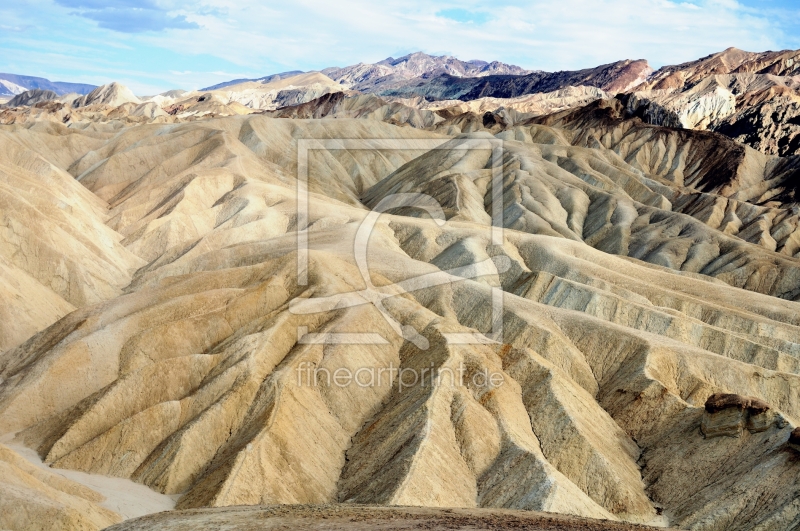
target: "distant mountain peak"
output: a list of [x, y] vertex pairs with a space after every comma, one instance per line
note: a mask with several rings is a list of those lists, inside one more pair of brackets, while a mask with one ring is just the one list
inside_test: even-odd
[[138, 104], [142, 101], [134, 95], [126, 86], [116, 82], [98, 87], [89, 94], [75, 100], [72, 104], [73, 108], [78, 108], [93, 105], [104, 105], [116, 107], [125, 103], [133, 103]]
[[427, 80], [443, 74], [457, 78], [474, 78], [492, 75], [524, 75], [532, 72], [517, 66], [495, 61], [489, 62], [475, 59], [463, 61], [449, 55], [437, 56], [418, 51], [397, 58], [389, 57], [376, 63], [360, 63], [345, 67], [326, 68], [322, 72], [347, 88], [364, 92], [377, 92], [400, 87], [416, 80]]
[[6, 73], [0, 73], [0, 96], [14, 96], [30, 90], [34, 90], [39, 89], [52, 91], [61, 96], [71, 93], [77, 93], [83, 95], [87, 94], [96, 88], [96, 86], [87, 84], [64, 82], [59, 81], [53, 82], [45, 78]]
[[240, 78], [220, 83], [200, 89], [201, 92], [219, 90], [223, 88], [248, 82], [259, 82], [266, 83], [306, 73], [306, 71], [294, 70], [292, 71], [288, 71], [275, 74], [271, 74], [258, 78]]

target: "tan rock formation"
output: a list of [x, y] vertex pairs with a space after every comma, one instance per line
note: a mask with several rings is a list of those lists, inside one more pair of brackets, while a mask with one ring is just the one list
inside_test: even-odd
[[[34, 292], [23, 272], [64, 299], [80, 292], [72, 312], [0, 357], [0, 433], [12, 432], [54, 466], [133, 479], [163, 493], [180, 494], [179, 508], [257, 504], [348, 502], [543, 510], [604, 519], [649, 522], [663, 516], [673, 526], [711, 530], [788, 529], [799, 524], [800, 462], [785, 446], [800, 411], [800, 261], [749, 239], [767, 237], [791, 246], [774, 231], [791, 207], [758, 203], [792, 177], [782, 163], [708, 132], [668, 130], [625, 118], [622, 103], [605, 101], [579, 111], [566, 111], [498, 131], [452, 135], [368, 119], [281, 119], [250, 115], [168, 124], [95, 123], [86, 129], [49, 124], [3, 126], [2, 161], [20, 192], [3, 196], [12, 213], [60, 194], [75, 198], [70, 216], [46, 207], [28, 208], [18, 249], [58, 229], [63, 236], [42, 246], [49, 260], [7, 267], [23, 297]], [[716, 393], [733, 393], [769, 404], [774, 422], [753, 413], [741, 437], [701, 437], [705, 402]], [[395, 194], [425, 194], [439, 205], [413, 195], [378, 218], [366, 246], [358, 230], [373, 208], [385, 207]], [[338, 384], [337, 371], [368, 374], [390, 367], [395, 371], [369, 385]], [[55, 293], [63, 274], [46, 268], [54, 260], [73, 261], [74, 288]], [[297, 210], [298, 175], [308, 174], [307, 228]], [[311, 148], [306, 161], [298, 160], [297, 139], [328, 139], [331, 149]], [[308, 239], [307, 284], [298, 276], [298, 233]], [[492, 143], [502, 139], [498, 188], [492, 185]], [[690, 212], [687, 195], [711, 202], [705, 213]], [[500, 242], [492, 242], [492, 215], [506, 227]], [[47, 193], [29, 192], [42, 182], [55, 183]], [[776, 217], [752, 221], [747, 210]], [[502, 212], [492, 207], [498, 189]]]
[[76, 147], [63, 125], [50, 127], [44, 124], [29, 130], [2, 130], [3, 150], [0, 160], [0, 274], [4, 280], [0, 290], [0, 296], [5, 303], [0, 308], [6, 318], [0, 319], [0, 352], [18, 344], [79, 306], [95, 303], [116, 296], [130, 280], [130, 274], [144, 262], [120, 245], [121, 237], [104, 224], [107, 218], [107, 204], [89, 192], [62, 168], [56, 167], [75, 155], [73, 151], [101, 145], [103, 137], [83, 136]]
[[[788, 256], [795, 256], [800, 249], [795, 242], [800, 236], [795, 234], [797, 227], [795, 193], [795, 180], [800, 170], [800, 159], [768, 157], [719, 135], [702, 132], [670, 130], [643, 124], [636, 119], [625, 119], [624, 108], [620, 102], [603, 100], [583, 108], [534, 119], [530, 122], [571, 130], [576, 134], [552, 138], [552, 142], [595, 148], [600, 145], [615, 152], [636, 170], [642, 171], [653, 180], [646, 185], [667, 199], [674, 211], [687, 214], [722, 232]], [[536, 138], [537, 130], [527, 134], [515, 133], [518, 138]]]

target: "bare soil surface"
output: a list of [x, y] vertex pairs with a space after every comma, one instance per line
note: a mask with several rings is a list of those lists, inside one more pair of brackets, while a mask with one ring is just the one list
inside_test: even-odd
[[541, 512], [485, 509], [457, 509], [410, 507], [381, 507], [350, 505], [284, 505], [280, 506], [244, 506], [164, 512], [135, 519], [110, 527], [107, 531], [137, 531], [141, 530], [186, 531], [201, 529], [211, 531], [289, 530], [308, 531], [341, 529], [360, 530], [409, 530], [416, 529], [439, 530], [494, 530], [517, 529], [541, 531], [643, 531], [656, 528], [626, 523], [580, 518]]

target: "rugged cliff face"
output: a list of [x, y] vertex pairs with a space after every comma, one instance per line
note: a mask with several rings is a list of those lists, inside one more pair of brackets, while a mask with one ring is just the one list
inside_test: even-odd
[[799, 97], [781, 98], [764, 102], [736, 113], [715, 124], [712, 129], [767, 154], [784, 156], [795, 155], [800, 155], [800, 96]]
[[798, 150], [796, 119], [800, 102], [800, 51], [752, 53], [732, 48], [696, 61], [662, 68], [650, 75], [645, 82], [631, 89], [625, 99], [631, 113], [640, 117], [647, 123], [672, 127], [717, 131], [766, 154], [783, 156], [797, 154]]
[[662, 67], [638, 88], [655, 90], [664, 89], [682, 89], [696, 84], [710, 77], [731, 74], [755, 74], [777, 76], [795, 76], [800, 74], [800, 51], [784, 50], [785, 51], [756, 53], [743, 51], [736, 48], [728, 48], [722, 52], [716, 53], [697, 60], [681, 64]]

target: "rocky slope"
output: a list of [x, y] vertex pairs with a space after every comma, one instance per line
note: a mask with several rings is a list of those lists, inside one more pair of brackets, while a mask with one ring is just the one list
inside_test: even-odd
[[[579, 529], [624, 529], [644, 523], [707, 531], [793, 529], [800, 525], [800, 199], [800, 156], [794, 156], [792, 99], [791, 56], [729, 52], [655, 74], [653, 83], [612, 97], [613, 87], [644, 66], [630, 63], [538, 82], [543, 87], [589, 76], [611, 92], [590, 84], [520, 97], [437, 101], [358, 94], [317, 72], [198, 93], [173, 92], [133, 101], [119, 85], [104, 86], [73, 104], [52, 100], [2, 109], [0, 133], [0, 435], [33, 449], [52, 467], [130, 479], [176, 499], [180, 512], [125, 523], [120, 528], [253, 525], [254, 517], [293, 526], [312, 513], [337, 521], [356, 504], [467, 508], [461, 518], [428, 509], [391, 513], [406, 526], [552, 525], [486, 509], [544, 511], [595, 519], [559, 521]], [[37, 514], [76, 528], [97, 529], [117, 517], [98, 511], [96, 496], [32, 470], [0, 446], [1, 490], [13, 494], [11, 529], [25, 529]], [[711, 130], [723, 123], [770, 133], [736, 132], [754, 148]], [[351, 507], [222, 509], [230, 505], [341, 504]], [[345, 517], [388, 526], [379, 508]]]
[[[356, 118], [381, 120], [449, 134], [489, 130], [502, 138], [536, 137], [536, 131], [527, 128], [538, 123], [557, 124], [559, 128], [573, 132], [559, 139], [563, 144], [594, 148], [598, 139], [635, 168], [658, 176], [660, 193], [675, 212], [686, 214], [724, 233], [788, 256], [797, 257], [799, 241], [796, 190], [800, 161], [797, 157], [781, 158], [765, 156], [719, 135], [687, 130], [682, 132], [650, 126], [631, 115], [629, 95], [617, 101], [596, 102], [583, 108], [568, 110], [537, 120], [549, 110], [570, 109], [582, 96], [564, 96], [571, 91], [561, 91], [548, 95], [536, 95], [513, 99], [484, 99], [466, 103], [454, 102], [424, 103], [412, 100], [400, 100], [390, 103], [373, 96], [346, 98], [343, 94], [272, 112], [270, 116], [294, 118]], [[592, 100], [601, 95], [588, 92], [585, 99]], [[655, 169], [652, 164], [666, 164], [668, 169]], [[695, 271], [707, 273], [704, 265]], [[667, 262], [675, 267], [674, 259]], [[483, 110], [500, 107], [495, 111]]]
[[[17, 130], [10, 128], [0, 131], [3, 147], [0, 162], [0, 208], [2, 212], [0, 231], [0, 275], [3, 279], [0, 293], [2, 318], [0, 322], [0, 350], [5, 350], [22, 342], [35, 332], [51, 324], [79, 306], [91, 304], [114, 297], [130, 282], [131, 274], [145, 263], [120, 245], [121, 237], [105, 225], [107, 205], [80, 185], [65, 169], [71, 159], [87, 148], [100, 147], [111, 134], [66, 134], [63, 127], [54, 129], [46, 123], [27, 129]], [[40, 153], [43, 145], [47, 146], [44, 156]]]
[[713, 125], [713, 130], [732, 138], [737, 141], [750, 146], [766, 154], [783, 156], [800, 155], [800, 96], [795, 95], [763, 102], [735, 113], [718, 122]]
[[594, 87], [569, 87], [554, 92], [528, 95], [515, 98], [483, 98], [469, 102], [450, 100], [428, 102], [422, 98], [382, 98], [374, 95], [342, 90], [340, 86], [320, 74], [304, 74], [268, 83], [244, 83], [205, 93], [174, 91], [142, 99], [142, 104], [129, 101], [116, 107], [99, 101], [87, 106], [72, 107], [75, 98], [68, 97], [39, 101], [34, 98], [9, 103], [0, 115], [0, 123], [15, 124], [48, 121], [69, 124], [73, 127], [85, 127], [98, 122], [122, 121], [129, 123], [176, 123], [221, 116], [232, 116], [266, 111], [273, 117], [318, 118], [336, 118], [347, 117], [378, 120], [396, 124], [406, 124], [419, 128], [429, 128], [441, 123], [447, 128], [455, 119], [463, 129], [465, 121], [488, 112], [501, 111], [504, 123], [509, 124], [588, 103], [610, 95]]
[[722, 52], [691, 62], [662, 68], [655, 72], [643, 83], [632, 89], [627, 101], [629, 111], [651, 124], [692, 129], [709, 129], [720, 132], [767, 154], [790, 155], [798, 152], [794, 119], [800, 102], [800, 51], [788, 51], [755, 53], [730, 48]]
[[732, 48], [728, 48], [722, 52], [716, 53], [700, 59], [682, 64], [662, 67], [657, 71], [642, 85], [638, 88], [642, 90], [681, 89], [688, 86], [692, 86], [710, 77], [721, 75], [728, 75], [753, 74], [779, 76], [793, 76], [800, 75], [800, 50], [796, 51], [788, 50], [773, 52], [754, 53]]
[[[503, 127], [486, 123], [466, 134], [455, 124], [432, 131], [370, 119], [237, 116], [174, 124], [97, 123], [82, 130], [61, 124], [4, 126], [3, 161], [16, 180], [65, 182], [53, 192], [81, 198], [68, 216], [50, 208], [28, 208], [23, 201], [50, 201], [45, 194], [7, 193], [11, 206], [29, 213], [13, 232], [60, 223], [66, 236], [48, 244], [52, 258], [15, 265], [10, 278], [31, 277], [64, 300], [82, 286], [86, 295], [70, 302], [75, 310], [0, 357], [0, 433], [13, 433], [53, 466], [133, 479], [165, 494], [180, 494], [179, 508], [256, 504], [357, 502], [375, 504], [529, 509], [628, 522], [658, 522], [689, 529], [784, 529], [800, 524], [797, 457], [787, 442], [800, 414], [800, 261], [792, 251], [791, 160], [766, 157], [713, 133], [665, 129], [628, 118], [619, 100], [604, 101]], [[706, 400], [719, 392], [763, 401], [776, 415], [738, 436], [703, 437]], [[118, 269], [102, 283], [84, 287], [99, 271], [60, 294], [45, 266], [63, 257], [89, 269], [102, 260]], [[414, 385], [389, 372], [366, 385], [339, 385], [325, 374], [391, 367], [422, 376]], [[332, 140], [333, 150], [310, 150], [307, 164], [298, 165], [297, 138]], [[308, 219], [297, 218], [298, 171], [308, 173]], [[309, 240], [307, 284], [298, 276], [298, 229]], [[499, 188], [492, 186], [492, 140], [502, 140]], [[370, 233], [368, 248], [359, 232], [371, 209], [385, 210]], [[104, 244], [75, 256], [70, 254], [87, 235]], [[339, 333], [378, 334], [368, 341], [336, 340]], [[506, 227], [501, 241], [491, 241], [493, 216]], [[19, 305], [36, 293], [20, 282]], [[367, 253], [365, 268], [353, 248]], [[754, 505], [751, 492], [768, 493]], [[499, 292], [504, 307], [491, 310]], [[767, 234], [781, 245], [768, 249]]]
[[267, 79], [228, 84], [218, 88], [196, 92], [172, 91], [146, 99], [146, 103], [153, 103], [170, 115], [183, 119], [193, 117], [245, 114], [260, 110], [273, 110], [277, 108], [305, 103], [328, 94], [339, 93], [343, 91], [342, 87], [326, 76], [317, 72], [285, 76], [273, 76]]

